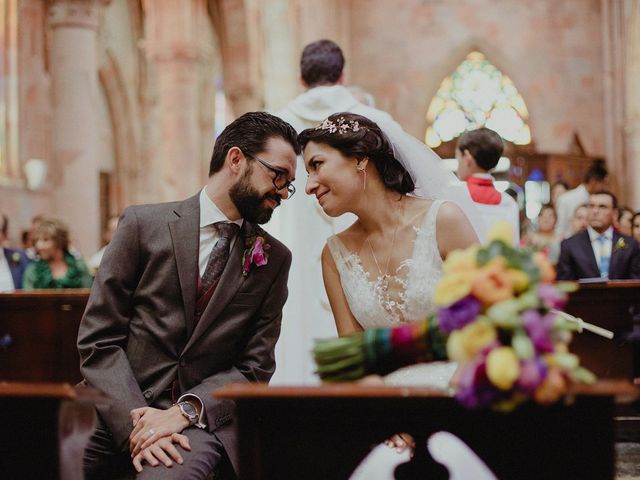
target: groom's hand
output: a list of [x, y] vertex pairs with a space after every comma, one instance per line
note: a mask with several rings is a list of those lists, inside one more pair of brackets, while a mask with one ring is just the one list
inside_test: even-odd
[[134, 456], [132, 462], [135, 469], [139, 473], [143, 470], [142, 466], [142, 462], [146, 461], [150, 466], [156, 467], [161, 461], [168, 469], [172, 466], [174, 461], [179, 464], [183, 464], [183, 459], [178, 450], [173, 444], [177, 444], [186, 450], [190, 450], [190, 446], [188, 438], [184, 435], [177, 433], [173, 433], [172, 435], [158, 439], [153, 443]]
[[163, 410], [150, 407], [144, 407], [135, 409], [131, 411], [132, 423], [134, 427], [129, 437], [131, 456], [132, 458], [161, 438], [169, 436], [175, 433], [179, 433], [190, 424], [189, 420], [181, 413], [179, 407], [175, 405], [166, 410]]

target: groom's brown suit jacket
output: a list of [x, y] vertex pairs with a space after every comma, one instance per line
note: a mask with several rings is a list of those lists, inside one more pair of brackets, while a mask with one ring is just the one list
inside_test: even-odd
[[175, 394], [194, 393], [205, 403], [207, 429], [219, 437], [237, 473], [238, 461], [233, 402], [215, 400], [210, 396], [214, 390], [230, 382], [267, 382], [275, 370], [274, 347], [279, 335], [282, 311], [287, 295], [287, 280], [291, 259], [290, 251], [281, 243], [266, 233], [265, 241], [270, 245], [268, 263], [259, 267], [252, 265], [247, 277], [243, 275], [241, 262], [246, 239], [255, 229], [246, 220], [236, 239], [217, 287], [199, 321], [195, 322], [194, 311], [198, 277], [200, 207], [197, 195], [182, 202], [129, 207], [124, 212], [115, 235], [104, 255], [79, 329], [78, 346], [81, 359], [81, 370], [87, 384], [106, 392], [112, 399], [111, 405], [97, 408], [102, 421], [110, 431], [116, 444], [124, 451], [132, 429], [130, 410], [141, 406], [168, 407], [172, 399], [167, 393], [174, 386]]

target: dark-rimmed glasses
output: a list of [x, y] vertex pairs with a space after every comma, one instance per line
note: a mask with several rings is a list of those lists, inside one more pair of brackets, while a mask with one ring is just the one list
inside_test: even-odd
[[252, 159], [257, 161], [266, 168], [276, 174], [272, 181], [275, 188], [279, 191], [285, 188], [287, 189], [289, 198], [293, 196], [297, 190], [290, 180], [286, 178], [287, 172], [275, 167], [267, 162], [254, 155], [244, 153], [245, 156]]

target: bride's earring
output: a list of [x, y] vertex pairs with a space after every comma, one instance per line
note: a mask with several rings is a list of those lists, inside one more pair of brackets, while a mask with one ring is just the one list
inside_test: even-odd
[[358, 172], [362, 172], [364, 174], [363, 181], [363, 191], [366, 191], [367, 177], [366, 167], [360, 167], [358, 164], [356, 167], [358, 171]]

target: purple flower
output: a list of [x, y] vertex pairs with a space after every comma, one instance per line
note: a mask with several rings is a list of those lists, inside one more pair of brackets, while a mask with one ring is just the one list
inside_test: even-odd
[[247, 276], [249, 272], [252, 263], [259, 267], [267, 264], [268, 258], [266, 251], [270, 248], [269, 244], [265, 243], [263, 236], [256, 235], [258, 236], [248, 238], [246, 242], [247, 247], [243, 253], [242, 266], [242, 272], [243, 276]]
[[552, 285], [543, 283], [538, 286], [538, 295], [546, 307], [552, 309], [562, 309], [565, 304], [567, 299], [567, 295], [563, 292], [558, 289]]
[[546, 375], [547, 368], [544, 362], [538, 358], [539, 359], [524, 360], [520, 365], [520, 378], [517, 380], [516, 388], [526, 394], [531, 394], [543, 381]]
[[480, 302], [474, 297], [470, 295], [459, 300], [448, 307], [440, 309], [438, 315], [440, 329], [446, 333], [450, 333], [454, 330], [461, 329], [474, 320], [480, 312], [481, 308]]
[[486, 373], [486, 358], [480, 356], [478, 359], [465, 366], [462, 371], [457, 387], [456, 398], [462, 405], [468, 408], [477, 408], [487, 406], [501, 398], [501, 392], [494, 387], [489, 380]]
[[540, 352], [552, 352], [554, 347], [551, 336], [551, 332], [555, 323], [555, 314], [549, 313], [543, 316], [536, 310], [528, 310], [522, 313], [523, 325], [536, 350]]

